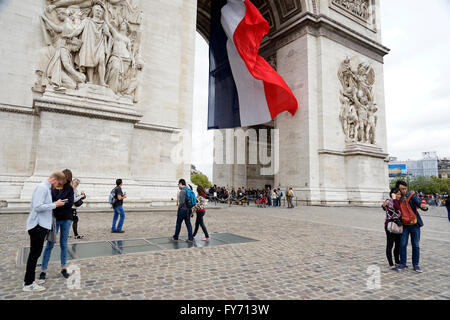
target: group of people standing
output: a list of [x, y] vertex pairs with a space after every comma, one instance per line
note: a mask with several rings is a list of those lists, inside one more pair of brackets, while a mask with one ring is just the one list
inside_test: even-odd
[[[208, 200], [214, 202], [228, 203], [231, 205], [234, 203], [241, 205], [245, 203], [249, 204], [250, 201], [254, 201], [260, 207], [281, 207], [282, 199], [284, 195], [280, 188], [276, 188], [272, 189], [269, 187], [262, 189], [244, 188], [246, 187], [238, 188], [237, 190], [233, 187], [229, 190], [224, 187], [218, 187], [215, 185], [208, 189]], [[294, 208], [294, 201], [295, 195], [292, 187], [286, 188], [286, 200], [287, 208]]]
[[[78, 179], [72, 179], [72, 173], [68, 168], [60, 172], [55, 172], [51, 176], [36, 187], [33, 193], [31, 203], [31, 209], [27, 221], [27, 230], [30, 237], [30, 250], [27, 262], [23, 291], [42, 291], [46, 289], [42, 286], [46, 280], [46, 274], [50, 258], [58, 233], [60, 237], [60, 245], [61, 273], [64, 278], [70, 277], [67, 271], [68, 245], [68, 240], [71, 227], [73, 228], [75, 238], [81, 238], [84, 236], [78, 234], [78, 218], [76, 208], [79, 203], [86, 198], [84, 192], [80, 194], [77, 189], [80, 182]], [[41, 271], [38, 281], [35, 280], [35, 271], [38, 259], [41, 255], [44, 245], [45, 240], [48, 240], [43, 254]]]
[[[422, 202], [418, 196], [413, 192], [408, 192], [408, 184], [403, 181], [397, 181], [395, 188], [390, 191], [390, 199], [388, 199], [381, 205], [386, 214], [385, 225], [385, 230], [387, 238], [386, 254], [389, 265], [392, 270], [401, 271], [407, 269], [407, 249], [409, 238], [411, 238], [412, 248], [412, 262], [414, 271], [421, 273], [422, 271], [419, 265], [420, 255], [420, 248], [419, 244], [420, 240], [421, 229], [424, 225], [423, 221], [417, 209], [424, 211], [428, 211], [428, 205]], [[392, 255], [392, 248], [394, 252], [394, 258]]]

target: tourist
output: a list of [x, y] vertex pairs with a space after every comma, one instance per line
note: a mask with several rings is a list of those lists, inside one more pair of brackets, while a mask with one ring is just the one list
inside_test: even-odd
[[290, 187], [288, 192], [290, 203], [290, 208], [294, 208], [294, 199], [295, 195], [292, 187]]
[[281, 203], [283, 194], [280, 188], [277, 189], [278, 195], [277, 201], [278, 207], [281, 207]]
[[42, 291], [46, 288], [40, 285], [46, 281], [44, 280], [39, 280], [35, 281], [35, 271], [38, 259], [41, 255], [44, 243], [48, 233], [52, 227], [53, 215], [52, 210], [65, 205], [65, 203], [61, 200], [53, 201], [52, 198], [51, 189], [61, 186], [65, 183], [65, 175], [61, 172], [54, 172], [49, 178], [38, 185], [35, 189], [32, 195], [30, 212], [27, 221], [27, 230], [30, 237], [30, 251], [28, 256], [24, 281], [23, 291], [32, 292]]
[[447, 209], [448, 213], [448, 219], [450, 223], [450, 195], [447, 195], [447, 198], [445, 202], [445, 205]]
[[278, 196], [277, 189], [273, 189], [272, 193], [271, 191], [271, 195], [272, 203], [274, 208], [278, 206], [277, 202]]
[[[417, 209], [419, 208], [424, 211], [428, 210], [428, 204], [422, 204], [421, 200], [413, 193], [408, 192], [408, 184], [403, 181], [397, 181], [396, 186], [401, 192], [401, 201], [400, 203], [402, 214], [403, 231], [401, 239], [400, 252], [400, 265], [393, 270], [400, 271], [408, 267], [406, 266], [407, 258], [407, 247], [409, 239], [409, 235], [411, 235], [412, 251], [412, 260], [414, 271], [421, 273], [422, 271], [419, 265], [420, 253], [420, 249], [419, 245], [420, 239], [420, 228], [424, 225]], [[410, 208], [413, 211], [416, 217], [416, 223], [412, 224], [407, 224], [405, 221], [405, 211]]]
[[271, 189], [270, 188], [266, 188], [265, 191], [266, 192], [267, 204], [268, 207], [272, 206], [272, 205]]
[[[124, 233], [124, 230], [122, 230], [125, 218], [125, 213], [123, 207], [123, 200], [127, 198], [127, 196], [125, 192], [124, 194], [122, 189], [123, 183], [122, 179], [117, 179], [116, 182], [116, 186], [113, 190], [114, 194], [114, 198], [115, 200], [113, 204], [114, 214], [112, 224], [111, 233]], [[117, 222], [119, 215], [120, 219], [118, 223], [118, 225]]]
[[[390, 268], [393, 269], [400, 265], [400, 248], [401, 234], [392, 233], [388, 229], [388, 224], [391, 222], [395, 223], [399, 226], [401, 226], [401, 219], [400, 202], [401, 194], [399, 189], [394, 188], [390, 192], [390, 196], [391, 198], [385, 201], [382, 206], [386, 213], [385, 226], [385, 232], [387, 237], [386, 254]], [[392, 250], [394, 247], [394, 254], [395, 266], [392, 257]]]
[[174, 236], [168, 239], [174, 241], [178, 241], [179, 235], [181, 228], [182, 222], [184, 221], [186, 225], [188, 233], [188, 239], [185, 241], [192, 244], [193, 242], [192, 228], [190, 220], [190, 210], [187, 206], [186, 203], [188, 195], [188, 188], [184, 179], [180, 179], [178, 184], [180, 191], [180, 195], [177, 216], [176, 227]]
[[72, 222], [72, 208], [74, 204], [74, 191], [72, 185], [72, 172], [68, 169], [63, 170], [66, 181], [62, 187], [53, 188], [51, 192], [53, 201], [61, 200], [66, 203], [62, 206], [54, 209], [54, 218], [56, 222], [53, 229], [52, 227], [53, 234], [50, 232], [45, 250], [43, 254], [40, 278], [42, 280], [46, 280], [46, 274], [49, 262], [58, 232], [60, 233], [60, 251], [61, 273], [66, 280], [69, 276], [67, 269], [68, 247], [68, 239]]
[[74, 205], [72, 208], [72, 219], [73, 223], [72, 226], [74, 234], [74, 238], [76, 239], [80, 239], [84, 238], [84, 235], [82, 235], [78, 234], [78, 223], [79, 219], [77, 215], [77, 207], [81, 206], [82, 202], [82, 200], [86, 199], [86, 196], [84, 192], [79, 193], [78, 189], [77, 189], [80, 183], [80, 179], [75, 179], [72, 181], [72, 185], [74, 190]]
[[203, 187], [198, 185], [197, 190], [197, 203], [194, 208], [196, 212], [196, 219], [195, 226], [193, 234], [194, 239], [196, 235], [200, 225], [205, 235], [205, 237], [201, 240], [203, 241], [207, 241], [209, 240], [209, 236], [208, 232], [204, 223], [204, 217], [206, 213], [206, 193]]
[[286, 190], [286, 198], [287, 208], [291, 208], [291, 201], [290, 190], [288, 187]]

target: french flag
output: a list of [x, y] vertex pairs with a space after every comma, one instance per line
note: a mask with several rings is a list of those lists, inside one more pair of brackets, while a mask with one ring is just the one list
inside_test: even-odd
[[212, 0], [211, 6], [210, 55], [210, 67], [208, 121], [208, 129], [222, 129], [243, 127], [267, 123], [273, 119], [279, 114], [287, 110], [293, 116], [298, 109], [298, 102], [289, 87], [282, 78], [258, 53], [262, 39], [269, 32], [270, 26], [250, 0]]

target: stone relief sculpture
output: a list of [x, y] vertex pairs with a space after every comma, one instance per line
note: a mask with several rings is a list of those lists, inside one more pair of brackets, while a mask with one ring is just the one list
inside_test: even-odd
[[361, 18], [365, 20], [368, 20], [370, 16], [370, 10], [369, 12], [370, 5], [369, 0], [332, 0], [333, 4], [343, 8], [348, 11]]
[[46, 46], [40, 50], [39, 61], [36, 71], [38, 78], [32, 90], [43, 93], [49, 85], [59, 92], [67, 89], [78, 90], [80, 83], [108, 87], [117, 97], [125, 96], [137, 103], [136, 93], [138, 86], [139, 73], [143, 68], [143, 63], [139, 60], [140, 36], [140, 26], [142, 19], [142, 12], [139, 7], [139, 1], [133, 0], [46, 0], [47, 4], [44, 12], [41, 16], [41, 24]]
[[[378, 118], [376, 114], [378, 109], [373, 97], [372, 90], [375, 80], [375, 73], [373, 68], [367, 63], [358, 63], [355, 59], [351, 60], [348, 56], [341, 64], [338, 73], [338, 77], [341, 83], [342, 87], [340, 94], [341, 109], [340, 114], [340, 121], [346, 137], [346, 142], [358, 142], [363, 143], [376, 144], [376, 128]], [[356, 71], [351, 65], [357, 65]]]

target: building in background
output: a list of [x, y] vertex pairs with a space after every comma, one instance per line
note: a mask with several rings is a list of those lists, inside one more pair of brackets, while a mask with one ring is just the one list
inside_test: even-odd
[[422, 155], [424, 157], [420, 160], [414, 160], [400, 161], [396, 158], [392, 157], [389, 160], [389, 175], [390, 179], [402, 176], [417, 177], [421, 176], [424, 177], [429, 177], [433, 176], [438, 177], [438, 158], [436, 152], [423, 152]]
[[450, 159], [447, 158], [443, 158], [438, 160], [438, 177], [441, 178], [450, 178]]

